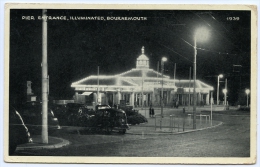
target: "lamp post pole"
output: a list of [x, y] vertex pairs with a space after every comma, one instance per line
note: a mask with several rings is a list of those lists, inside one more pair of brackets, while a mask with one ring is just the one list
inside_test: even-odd
[[250, 90], [248, 89], [246, 89], [247, 99], [247, 108], [248, 106], [248, 96], [250, 92]]
[[[144, 81], [143, 74], [143, 70], [142, 73], [142, 92], [141, 97], [142, 95], [141, 100], [141, 109], [143, 109], [144, 103], [143, 105], [144, 102], [144, 98], [143, 100], [144, 95], [143, 88]], [[145, 116], [146, 116], [146, 115], [145, 114]]]
[[248, 106], [248, 93], [247, 95], [247, 108]]
[[190, 113], [190, 104], [191, 94], [190, 90], [191, 82], [191, 68], [190, 66], [189, 77], [189, 93], [188, 100], [189, 98], [188, 103], [188, 110]]
[[198, 29], [197, 30], [194, 35], [194, 59], [193, 76], [193, 82], [194, 80], [193, 87], [193, 129], [196, 129], [196, 107], [197, 103], [196, 90], [196, 63], [197, 47], [197, 40], [201, 42], [202, 42], [202, 41], [207, 39], [208, 33], [207, 29], [206, 29], [202, 27]]
[[224, 97], [224, 105], [226, 109], [226, 99], [227, 89], [225, 89], [227, 88], [223, 89]]
[[218, 75], [218, 80], [217, 93], [217, 106], [218, 104], [219, 92], [219, 77]]
[[162, 82], [161, 98], [161, 118], [163, 118], [163, 80], [164, 66], [164, 62], [168, 60], [167, 59], [166, 57], [163, 57], [161, 61], [161, 68]]
[[96, 105], [100, 104], [99, 103], [99, 65], [97, 68], [97, 86], [98, 84], [97, 91], [97, 104]]
[[217, 105], [219, 105], [219, 79], [220, 75], [218, 75], [218, 79], [217, 83], [218, 81], [217, 86]]
[[219, 81], [221, 77], [222, 79], [223, 75], [221, 73], [219, 76], [218, 74], [218, 78], [217, 89], [217, 105], [219, 105], [219, 82], [221, 81]]
[[[225, 109], [227, 106], [227, 92], [225, 94]], [[225, 83], [225, 87], [226, 91], [227, 91], [227, 79], [226, 77]]]
[[42, 22], [42, 133], [41, 131], [42, 137], [42, 143], [47, 144], [48, 144], [48, 72], [47, 51], [47, 21], [46, 17], [47, 15], [47, 10], [43, 8], [42, 13], [43, 17]]
[[196, 56], [197, 52], [196, 45], [196, 34], [194, 37], [194, 58], [193, 73], [193, 82], [194, 80], [193, 87], [193, 129], [196, 129], [196, 89], [195, 91], [196, 85]]
[[161, 70], [162, 78], [162, 82], [161, 87], [162, 85], [161, 94], [161, 117], [163, 117], [163, 72], [164, 64], [162, 60], [161, 65]]
[[[228, 93], [226, 91], [224, 92], [224, 106], [226, 106], [226, 94]], [[225, 89], [226, 90], [226, 89]]]

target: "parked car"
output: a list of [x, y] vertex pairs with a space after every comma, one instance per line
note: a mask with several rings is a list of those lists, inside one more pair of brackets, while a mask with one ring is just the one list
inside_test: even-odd
[[87, 106], [83, 104], [79, 103], [67, 103], [66, 106], [66, 110], [67, 108], [66, 113], [68, 114], [72, 114], [72, 113], [74, 114], [83, 113], [87, 111]]
[[63, 120], [67, 121], [67, 125], [76, 126], [80, 125], [79, 124], [79, 120], [83, 115], [88, 114], [86, 113], [90, 110], [86, 107], [86, 105], [78, 103], [67, 103], [63, 109], [63, 113], [62, 118]]
[[[20, 110], [21, 112], [21, 114], [24, 119], [25, 123], [29, 129], [33, 132], [39, 131], [41, 129], [42, 121], [42, 102], [32, 101], [31, 102], [27, 102], [23, 104]], [[55, 116], [53, 111], [49, 108], [48, 109], [48, 128], [49, 130], [56, 129], [61, 129], [58, 119]]]
[[[125, 134], [126, 130], [128, 130], [130, 129], [127, 123], [127, 119], [126, 114], [123, 110], [119, 109], [111, 108], [104, 109], [106, 108], [102, 108], [98, 110], [97, 110], [95, 115], [91, 117], [90, 117], [88, 121], [91, 122], [87, 125], [89, 126], [97, 128], [101, 130], [105, 130], [108, 134], [109, 133], [114, 130], [118, 130], [120, 133]], [[92, 123], [92, 125], [89, 124]]]
[[57, 118], [58, 118], [60, 126], [64, 126], [67, 125], [68, 120], [67, 122], [66, 109], [66, 105], [64, 104], [51, 104], [50, 107], [54, 113]]
[[11, 106], [9, 106], [9, 155], [11, 155], [15, 152], [17, 145], [26, 143], [31, 142], [32, 142], [32, 139], [30, 138], [30, 134], [21, 116], [17, 110]]
[[82, 117], [87, 115], [91, 115], [94, 114], [94, 110], [87, 108], [87, 106], [83, 104], [79, 103], [69, 103], [65, 104], [52, 104], [51, 107], [58, 118], [61, 125], [64, 126], [78, 126], [82, 125], [80, 123]]
[[111, 107], [108, 105], [96, 105], [95, 110], [95, 111], [102, 110], [110, 109]]
[[[139, 111], [134, 109], [133, 106], [128, 105], [126, 106], [119, 106], [120, 109], [124, 110], [127, 116], [127, 120], [128, 124], [133, 125], [139, 124], [141, 123], [145, 123], [149, 121], [143, 116], [143, 115], [139, 113]], [[152, 110], [151, 111], [152, 113]]]

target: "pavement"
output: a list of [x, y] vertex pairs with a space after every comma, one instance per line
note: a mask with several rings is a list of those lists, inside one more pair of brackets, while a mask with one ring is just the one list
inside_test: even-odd
[[[178, 117], [171, 121], [172, 118], [168, 116], [176, 113], [181, 113], [183, 110], [182, 106], [178, 109], [169, 108], [166, 110], [165, 108], [165, 114], [164, 118], [158, 117], [161, 111], [160, 108], [155, 108], [155, 117], [150, 118], [148, 108], [138, 108], [139, 112], [147, 118], [148, 122], [143, 124], [136, 125], [130, 126], [132, 128], [126, 132], [129, 134], [141, 135], [154, 134], [170, 134], [168, 133], [174, 134], [178, 134], [191, 132], [198, 131], [218, 126], [223, 123], [219, 121], [214, 121], [210, 122], [210, 121], [202, 118], [202, 119], [198, 117], [196, 123], [197, 121], [197, 128], [194, 130], [191, 123], [191, 117], [186, 116], [183, 120], [183, 117]], [[70, 144], [70, 141], [64, 139], [51, 136], [48, 136], [48, 143], [46, 144], [42, 143], [41, 135], [31, 135], [33, 142], [20, 145], [17, 148], [17, 150], [27, 150], [48, 149], [52, 149], [64, 147]], [[210, 110], [210, 105], [205, 107], [201, 107], [196, 111]], [[216, 111], [216, 108], [223, 110], [221, 106], [219, 107], [214, 107], [214, 111]], [[188, 113], [190, 112], [185, 111]]]
[[69, 141], [64, 139], [50, 136], [48, 136], [48, 143], [46, 144], [42, 143], [42, 140], [41, 135], [33, 135], [35, 136], [31, 136], [32, 140], [32, 142], [24, 144], [18, 146], [16, 150], [29, 150], [46, 149], [51, 149], [60, 148], [69, 145], [70, 143]]

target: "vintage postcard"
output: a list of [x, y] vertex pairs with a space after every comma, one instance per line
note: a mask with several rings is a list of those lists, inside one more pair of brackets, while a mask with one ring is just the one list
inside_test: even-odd
[[5, 4], [5, 70], [4, 143], [4, 158], [5, 162], [54, 163], [129, 164], [256, 164], [256, 129], [257, 51], [257, 7], [252, 5], [126, 5], [110, 4], [105, 5], [75, 4], [10, 4]]

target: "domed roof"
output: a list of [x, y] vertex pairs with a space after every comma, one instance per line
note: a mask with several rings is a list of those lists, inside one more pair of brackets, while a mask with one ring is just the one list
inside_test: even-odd
[[150, 59], [144, 54], [144, 45], [141, 50], [142, 50], [142, 54], [136, 59], [139, 60], [146, 60], [146, 61]]
[[137, 59], [136, 64], [136, 68], [144, 68], [149, 69], [149, 59], [144, 53], [144, 45], [141, 50], [142, 52], [142, 53]]

